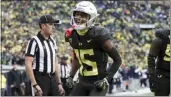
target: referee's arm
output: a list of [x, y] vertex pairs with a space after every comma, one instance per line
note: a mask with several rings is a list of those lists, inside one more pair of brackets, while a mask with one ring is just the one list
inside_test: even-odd
[[60, 94], [64, 93], [64, 91], [61, 80], [59, 73], [59, 67], [57, 59], [57, 58], [56, 56], [56, 60], [55, 63], [56, 61], [55, 68], [55, 75], [57, 76], [55, 76], [58, 83], [59, 92]]
[[37, 83], [34, 76], [33, 71], [32, 65], [34, 54], [35, 56], [36, 43], [34, 39], [31, 39], [28, 44], [26, 48], [25, 55], [25, 60], [26, 68], [26, 72], [30, 80], [32, 85], [38, 84]]
[[59, 67], [57, 57], [56, 58], [55, 71], [56, 79], [59, 85], [60, 83], [61, 85], [61, 79], [59, 73]]

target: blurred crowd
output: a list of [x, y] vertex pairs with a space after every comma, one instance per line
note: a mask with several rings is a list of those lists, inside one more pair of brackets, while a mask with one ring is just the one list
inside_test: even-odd
[[[149, 29], [143, 30], [136, 26], [139, 24], [155, 24], [155, 29], [164, 26], [165, 28], [168, 24], [169, 10], [169, 6], [162, 4], [157, 3], [153, 4], [148, 3], [148, 1], [144, 1], [144, 3], [132, 2], [107, 1], [102, 1], [96, 0], [98, 1], [93, 1], [97, 8], [100, 15], [97, 20], [100, 25], [106, 27], [113, 36], [115, 44], [120, 50], [121, 55], [124, 60], [124, 64], [136, 63], [140, 65], [146, 64], [145, 56], [149, 47], [149, 44], [154, 37], [153, 30]], [[39, 30], [38, 21], [39, 17], [44, 14], [50, 14], [56, 18], [62, 21], [62, 25], [56, 25], [56, 33], [54, 36], [58, 45], [59, 51], [58, 55], [60, 56], [64, 54], [69, 53], [70, 48], [66, 42], [65, 44], [64, 37], [64, 30], [70, 26], [69, 24], [70, 20], [71, 10], [77, 1], [46, 1], [48, 2], [40, 1], [2, 1], [2, 20], [1, 49], [2, 47], [1, 54], [2, 54], [1, 61], [2, 64], [14, 64], [14, 62], [20, 65], [24, 65], [24, 51], [29, 38], [33, 35], [36, 35]]]
[[113, 83], [110, 83], [109, 88], [109, 89], [108, 93], [112, 93], [121, 92], [131, 91], [137, 93], [138, 90], [140, 89], [149, 87], [148, 80], [148, 75], [147, 68], [145, 67], [142, 68], [135, 65], [126, 66], [122, 65], [114, 76], [113, 79]]
[[[147, 62], [147, 58], [146, 58], [150, 44], [154, 36], [154, 31], [159, 28], [168, 27], [169, 15], [169, 6], [161, 3], [150, 3], [146, 0], [142, 3], [134, 2], [107, 1], [101, 0], [95, 0], [94, 3], [97, 7], [98, 12], [100, 15], [97, 20], [97, 23], [101, 26], [106, 27], [114, 38], [113, 39], [115, 46], [118, 48], [123, 60], [122, 66], [129, 69], [133, 65], [139, 66], [143, 70], [142, 68], [146, 68]], [[44, 14], [50, 14], [56, 18], [61, 20], [63, 22], [59, 25], [56, 25], [56, 32], [53, 37], [57, 40], [56, 41], [58, 48], [58, 55], [59, 57], [65, 54], [71, 55], [71, 49], [68, 43], [65, 42], [64, 37], [64, 30], [70, 27], [70, 16], [72, 7], [79, 1], [68, 1], [70, 0], [62, 1], [25, 1], [21, 1], [15, 0], [17, 1], [1, 1], [1, 8], [2, 12], [1, 25], [1, 64], [6, 65], [11, 65], [15, 64], [24, 66], [24, 54], [26, 45], [31, 36], [36, 35], [39, 30], [38, 21], [40, 16]], [[140, 24], [154, 24], [154, 28], [143, 29], [138, 26]], [[120, 74], [124, 76], [122, 67]]]
[[30, 87], [31, 85], [28, 78], [26, 74], [26, 71], [22, 71], [18, 69], [16, 64], [14, 64], [12, 69], [8, 72], [4, 73], [1, 72], [1, 80], [0, 78], [1, 84], [1, 96], [21, 96], [28, 95], [28, 93], [31, 97], [31, 87]]

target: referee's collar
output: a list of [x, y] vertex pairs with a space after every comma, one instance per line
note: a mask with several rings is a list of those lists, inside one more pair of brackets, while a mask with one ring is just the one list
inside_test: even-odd
[[51, 39], [50, 38], [50, 35], [48, 39], [45, 39], [43, 35], [42, 36], [41, 31], [39, 31], [37, 35], [37, 37], [42, 41]]

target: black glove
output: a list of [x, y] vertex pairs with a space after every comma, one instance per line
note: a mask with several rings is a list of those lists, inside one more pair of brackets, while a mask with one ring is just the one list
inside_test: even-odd
[[100, 92], [105, 89], [108, 84], [109, 86], [108, 80], [107, 82], [107, 78], [104, 78], [104, 79], [96, 81], [94, 84], [97, 91]]
[[73, 88], [74, 83], [73, 80], [73, 76], [72, 78], [71, 76], [67, 78], [66, 82], [66, 86], [69, 88]]
[[155, 74], [149, 74], [149, 84], [151, 92], [155, 92], [156, 87], [156, 83], [155, 80], [156, 82], [156, 78]]
[[114, 82], [114, 81], [113, 77], [106, 77], [107, 80], [109, 84], [115, 83]]

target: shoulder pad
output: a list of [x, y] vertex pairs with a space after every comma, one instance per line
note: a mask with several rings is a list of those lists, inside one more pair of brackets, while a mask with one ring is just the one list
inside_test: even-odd
[[155, 34], [157, 38], [158, 37], [163, 39], [164, 38], [168, 38], [170, 34], [170, 30], [168, 29], [163, 30], [159, 29], [161, 30], [157, 30]]
[[109, 31], [105, 28], [99, 26], [95, 26], [95, 36], [99, 36], [109, 34]]
[[101, 43], [105, 42], [106, 40], [111, 39], [111, 36], [108, 30], [107, 29], [102, 27], [96, 26], [95, 29], [95, 36], [97, 40]]

